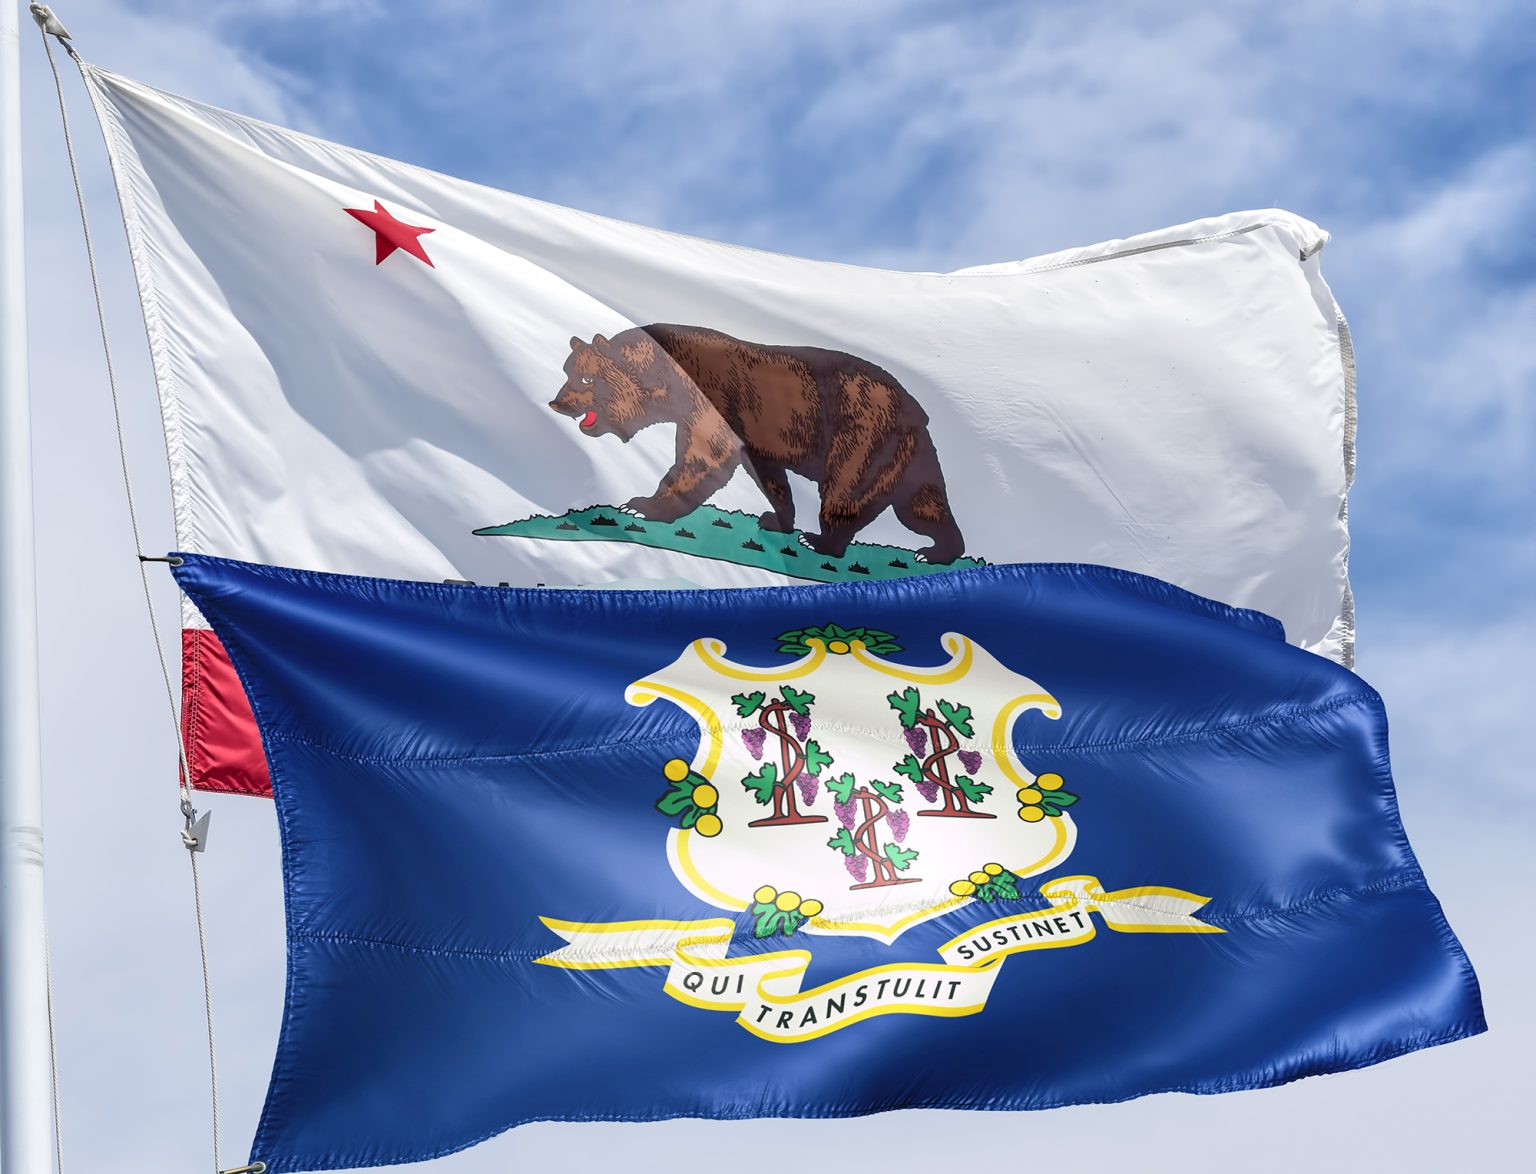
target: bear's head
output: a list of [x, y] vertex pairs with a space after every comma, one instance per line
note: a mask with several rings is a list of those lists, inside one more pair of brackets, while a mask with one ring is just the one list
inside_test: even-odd
[[640, 430], [652, 424], [679, 420], [677, 382], [681, 373], [648, 334], [632, 328], [610, 340], [598, 333], [589, 344], [573, 336], [570, 341], [571, 352], [564, 365], [566, 381], [549, 405], [555, 411], [577, 419], [582, 433], [594, 436], [614, 434], [626, 443]]

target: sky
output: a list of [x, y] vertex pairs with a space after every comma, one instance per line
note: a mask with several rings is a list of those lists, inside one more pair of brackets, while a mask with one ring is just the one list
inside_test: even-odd
[[[1069, 4], [651, 0], [649, 4], [63, 0], [57, 7], [87, 59], [166, 89], [509, 190], [661, 227], [795, 254], [935, 271], [1025, 257], [1244, 208], [1289, 207], [1333, 232], [1323, 268], [1351, 325], [1359, 369], [1359, 472], [1350, 507], [1360, 672], [1387, 698], [1401, 807], [1415, 850], [1482, 978], [1491, 1033], [1360, 1072], [1219, 1098], [1169, 1096], [1026, 1115], [913, 1112], [846, 1121], [527, 1126], [425, 1169], [474, 1172], [550, 1168], [680, 1172], [844, 1169], [878, 1154], [894, 1169], [1027, 1163], [1071, 1171], [1516, 1170], [1526, 1157], [1530, 1054], [1536, 1046], [1528, 890], [1536, 883], [1536, 801], [1522, 754], [1536, 701], [1536, 530], [1536, 8], [1516, 2]], [[173, 733], [140, 595], [79, 231], [42, 48], [23, 38], [49, 919], [56, 986], [66, 1166], [105, 1173], [209, 1168], [206, 1056], [187, 860], [178, 838]], [[242, 1161], [262, 1101], [282, 1003], [282, 918], [274, 813], [265, 801], [214, 796], [211, 842], [203, 864], [218, 1031], [225, 1166]], [[77, 79], [67, 78], [125, 404], [125, 427], [148, 551], [173, 546], [154, 391], [105, 160]], [[154, 579], [162, 631], [176, 639], [175, 591], [165, 575]]]

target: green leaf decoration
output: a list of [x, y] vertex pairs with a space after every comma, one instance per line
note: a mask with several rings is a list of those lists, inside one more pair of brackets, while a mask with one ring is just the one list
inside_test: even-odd
[[738, 714], [743, 717], [748, 717], [760, 707], [765, 700], [765, 694], [759, 690], [749, 694], [737, 694], [732, 696], [731, 701], [735, 704]]
[[[980, 783], [964, 775], [956, 777], [953, 781], [968, 801], [973, 802], [980, 802], [985, 796], [993, 791], [992, 787], [985, 783]], [[1045, 800], [1042, 800], [1042, 808]]]
[[919, 856], [918, 850], [902, 848], [894, 843], [887, 843], [882, 851], [898, 871], [904, 871], [909, 869], [913, 860]]
[[921, 763], [914, 755], [908, 754], [902, 761], [894, 766], [894, 770], [910, 779], [914, 783], [923, 782], [924, 776]]
[[760, 804], [768, 804], [772, 799], [775, 785], [777, 781], [777, 765], [772, 763], [765, 763], [759, 770], [745, 777], [741, 781], [744, 788], [751, 792]]
[[683, 816], [680, 825], [684, 829], [691, 829], [696, 823], [703, 811], [689, 803], [689, 808]]
[[938, 703], [938, 709], [955, 731], [965, 737], [972, 737], [974, 733], [971, 723], [972, 710], [967, 706], [961, 705], [952, 705], [947, 701], [941, 699]]
[[886, 782], [879, 780], [871, 780], [869, 786], [890, 803], [898, 804], [902, 803], [903, 790], [900, 784]]
[[868, 651], [877, 654], [886, 654], [903, 651], [903, 646], [897, 642], [891, 633], [870, 629], [864, 629], [862, 638], [865, 642]]
[[798, 690], [788, 685], [782, 685], [780, 689], [781, 696], [786, 704], [797, 713], [807, 716], [811, 704], [815, 701], [814, 695], [806, 691]]
[[891, 707], [898, 712], [902, 726], [909, 729], [915, 727], [921, 706], [920, 693], [916, 688], [910, 686], [901, 692], [888, 695], [887, 700]]
[[819, 776], [825, 768], [833, 762], [833, 756], [822, 750], [815, 738], [806, 742], [805, 755], [805, 769], [807, 773]]
[[845, 804], [850, 802], [852, 794], [856, 786], [855, 776], [850, 773], [844, 773], [839, 778], [830, 780], [826, 782], [827, 789], [833, 794], [837, 802]]
[[1050, 803], [1061, 808], [1069, 807], [1078, 801], [1079, 796], [1066, 790], [1044, 790], [1042, 794], [1042, 806], [1046, 803]]
[[1019, 900], [1021, 895], [1018, 888], [1019, 878], [1005, 869], [1003, 872], [991, 878], [984, 884], [977, 887], [976, 896], [983, 901], [1004, 900]]
[[868, 650], [875, 653], [884, 654], [902, 651], [902, 647], [890, 632], [860, 627], [846, 627], [830, 622], [823, 625], [782, 632], [777, 638], [780, 652], [802, 657], [810, 651], [812, 640], [820, 641], [824, 646], [836, 641], [842, 641], [850, 644], [854, 641], [862, 641]]
[[777, 933], [792, 933], [794, 926], [786, 929], [786, 922], [796, 916], [778, 909], [774, 903], [755, 902], [750, 910], [754, 923], [753, 931], [755, 937], [764, 938], [773, 936]]
[[827, 841], [828, 846], [841, 852], [846, 856], [851, 856], [855, 853], [856, 849], [851, 832], [846, 828], [840, 828], [838, 833]]
[[656, 809], [669, 816], [676, 816], [693, 803], [691, 798], [695, 783], [690, 779], [686, 778], [671, 784], [668, 790], [656, 803]]

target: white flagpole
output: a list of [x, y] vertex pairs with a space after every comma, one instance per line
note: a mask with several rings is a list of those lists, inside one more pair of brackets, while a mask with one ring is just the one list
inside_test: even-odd
[[44, 1174], [55, 1169], [44, 918], [43, 851], [30, 423], [25, 294], [19, 48], [20, 6], [17, 0], [0, 0], [0, 1173]]

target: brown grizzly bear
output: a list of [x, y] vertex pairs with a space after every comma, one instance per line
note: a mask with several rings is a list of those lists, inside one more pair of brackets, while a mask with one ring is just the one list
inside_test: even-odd
[[759, 345], [702, 327], [658, 324], [628, 329], [608, 340], [599, 334], [589, 343], [573, 337], [564, 369], [568, 379], [549, 407], [577, 419], [585, 435], [613, 434], [626, 442], [645, 426], [676, 422], [676, 460], [652, 495], [633, 498], [624, 508], [648, 519], [669, 523], [697, 508], [726, 484], [740, 464], [755, 480], [773, 507], [760, 518], [764, 531], [788, 532], [794, 529], [794, 505], [785, 472], [794, 471], [820, 487], [820, 532], [803, 536], [813, 550], [840, 558], [855, 535], [890, 505], [903, 525], [933, 542], [917, 556], [933, 563], [949, 563], [963, 554], [963, 538], [953, 516], [924, 410], [888, 371], [850, 354], [821, 348]]

